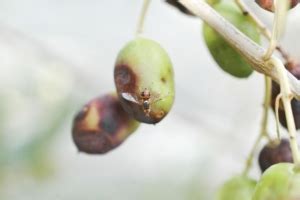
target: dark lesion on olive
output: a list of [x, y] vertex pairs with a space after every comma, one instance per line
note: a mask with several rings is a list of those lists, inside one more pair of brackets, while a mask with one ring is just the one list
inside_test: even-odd
[[120, 64], [115, 67], [114, 73], [114, 77], [115, 83], [119, 88], [122, 91], [130, 92], [134, 92], [136, 88], [137, 82], [137, 76], [132, 69], [128, 65], [124, 64]]
[[74, 121], [78, 121], [84, 119], [86, 116], [89, 108], [87, 107], [89, 106], [85, 106], [78, 112], [79, 113], [75, 116]]
[[91, 154], [102, 154], [107, 152], [110, 150], [115, 146], [111, 139], [108, 135], [100, 133], [102, 132], [100, 131], [90, 131], [84, 130], [86, 131], [82, 131], [76, 132], [76, 135], [73, 135], [73, 139], [79, 151]]
[[166, 83], [166, 78], [165, 77], [161, 77], [161, 82]]

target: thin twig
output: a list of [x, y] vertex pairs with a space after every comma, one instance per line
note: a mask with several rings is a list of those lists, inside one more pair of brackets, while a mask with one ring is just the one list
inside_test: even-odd
[[265, 76], [264, 75], [265, 83], [265, 91], [263, 107], [263, 112], [262, 116], [261, 127], [260, 132], [247, 158], [244, 170], [243, 169], [243, 174], [246, 175], [247, 175], [252, 165], [254, 156], [260, 142], [263, 137], [266, 137], [270, 143], [271, 139], [268, 133], [267, 127], [268, 123], [269, 109], [271, 98], [271, 80], [269, 77]]
[[144, 23], [147, 13], [151, 0], [144, 0], [140, 16], [139, 17], [138, 23], [137, 25], [136, 36], [140, 36], [138, 35], [142, 34], [144, 26]]
[[279, 1], [272, 1], [274, 2], [273, 4], [275, 8], [273, 24], [271, 37], [269, 45], [269, 47], [264, 55], [264, 59], [267, 60], [269, 60], [276, 48], [277, 44], [277, 43], [283, 32], [285, 25], [287, 16], [287, 12], [289, 5], [289, 4], [288, 0], [281, 0]]
[[[260, 19], [255, 15], [254, 14], [247, 6], [243, 1], [244, 0], [235, 0], [235, 2], [240, 9], [243, 13], [244, 15], [248, 15], [254, 22], [258, 27], [259, 28], [261, 33], [270, 41], [272, 35], [270, 31]], [[291, 59], [289, 55], [281, 46], [277, 44], [276, 48], [281, 55], [283, 59], [285, 59], [286, 62], [290, 62]]]
[[288, 128], [288, 132], [290, 137], [290, 145], [294, 162], [297, 168], [299, 168], [300, 166], [300, 157], [296, 136], [296, 131], [294, 117], [292, 113], [291, 102], [292, 98], [293, 98], [289, 85], [287, 77], [285, 72], [286, 70], [284, 66], [280, 60], [276, 59], [273, 59], [269, 62], [273, 62], [274, 65], [278, 71], [279, 76], [280, 80], [280, 88], [281, 90], [279, 95], [281, 95], [281, 99], [283, 103], [285, 111], [286, 119]]
[[[206, 23], [216, 30], [219, 34], [223, 36], [226, 41], [242, 55], [246, 58], [251, 65], [253, 69], [270, 77], [279, 84], [279, 74], [275, 67], [273, 62], [266, 62], [262, 57], [266, 51], [264, 48], [254, 42], [250, 39], [244, 34], [236, 28], [219, 14], [204, 1], [200, 0], [179, 0], [180, 4], [181, 3], [196, 15], [203, 19]], [[300, 101], [300, 83], [291, 73], [286, 70], [285, 72], [289, 82], [291, 91], [296, 98]], [[278, 59], [274, 54], [270, 59]]]

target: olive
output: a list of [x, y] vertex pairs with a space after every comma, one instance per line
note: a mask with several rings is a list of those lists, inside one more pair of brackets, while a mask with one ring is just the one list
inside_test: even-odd
[[[204, 24], [203, 29], [203, 34], [206, 45], [209, 51], [213, 58], [221, 69], [235, 77], [241, 78], [245, 78], [251, 75], [253, 71], [251, 67], [243, 57], [223, 39], [223, 37], [216, 32], [213, 28], [206, 24]], [[234, 25], [242, 32], [252, 39], [254, 41], [258, 43], [260, 40], [260, 33], [256, 25], [253, 21], [248, 15], [244, 15], [242, 12], [234, 3], [230, 2], [222, 1], [222, 2], [213, 6], [215, 10]]]
[[118, 55], [116, 60], [114, 72], [114, 78], [115, 84], [120, 101], [125, 111], [135, 118], [137, 120], [141, 122], [152, 124], [160, 122], [170, 111], [174, 101], [175, 88], [174, 87], [174, 77], [173, 68], [169, 57], [165, 50], [156, 42], [152, 40], [143, 38], [136, 38], [125, 45]]
[[236, 176], [225, 182], [223, 186], [218, 191], [216, 200], [251, 200], [254, 189], [256, 185], [256, 181], [246, 176]]
[[256, 185], [252, 200], [295, 200], [300, 199], [300, 173], [296, 171], [295, 165], [291, 163], [280, 163], [272, 166], [265, 171], [260, 179]]
[[292, 153], [290, 148], [290, 144], [288, 140], [286, 139], [281, 139], [279, 143], [274, 142], [268, 143], [268, 144], [264, 146], [259, 155], [259, 165], [262, 172], [263, 172], [271, 166], [278, 163], [287, 162], [291, 163], [293, 162]]
[[120, 103], [116, 94], [108, 94], [101, 97], [96, 98], [87, 103], [75, 117], [73, 123], [73, 127], [72, 132], [73, 140], [79, 151], [91, 154], [103, 154], [108, 152], [114, 149], [118, 146], [130, 135], [139, 127], [139, 123], [133, 119], [125, 112]]

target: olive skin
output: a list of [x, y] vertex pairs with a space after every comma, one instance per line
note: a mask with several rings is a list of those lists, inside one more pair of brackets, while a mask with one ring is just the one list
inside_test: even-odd
[[[226, 72], [235, 77], [240, 78], [247, 78], [252, 74], [253, 70], [246, 60], [229, 44], [225, 41], [223, 37], [216, 32], [215, 30], [205, 23], [204, 22], [203, 28], [203, 32], [204, 40], [209, 51], [213, 58], [221, 69]], [[242, 32], [258, 44], [260, 41], [260, 34], [256, 24], [253, 21], [248, 15], [244, 15], [242, 12], [234, 3], [230, 2], [222, 1], [223, 2], [214, 5], [213, 7], [217, 12], [234, 25]]]
[[279, 163], [287, 162], [291, 163], [293, 162], [292, 153], [290, 148], [290, 144], [288, 140], [286, 139], [281, 139], [279, 143], [270, 143], [264, 146], [259, 155], [258, 161], [259, 159], [259, 165], [262, 172], [263, 172], [273, 165]]
[[[274, 0], [255, 0], [256, 3], [262, 8], [268, 11], [273, 12], [274, 12], [273, 3]], [[291, 9], [295, 7], [299, 2], [299, 0], [290, 0], [290, 7]]]
[[[296, 100], [297, 99], [292, 99], [291, 104], [292, 110], [296, 128], [297, 130], [300, 129], [300, 101]], [[300, 63], [296, 62], [290, 62], [292, 63], [288, 63], [284, 66], [286, 66], [287, 70], [299, 80], [300, 80]], [[276, 98], [280, 92], [280, 87], [276, 82], [272, 81], [272, 97], [271, 106], [274, 112], [275, 112], [275, 104]], [[279, 116], [279, 121], [282, 126], [287, 129], [287, 125], [286, 120], [284, 108], [281, 102], [278, 110]]]
[[300, 173], [295, 170], [295, 165], [291, 163], [280, 163], [272, 166], [266, 170], [263, 174], [261, 178], [256, 185], [252, 200], [296, 200], [300, 199]]
[[116, 94], [108, 94], [101, 97], [96, 98], [87, 103], [75, 117], [73, 123], [72, 135], [74, 143], [80, 152], [84, 152], [90, 154], [103, 154], [109, 152], [117, 147], [129, 136], [139, 127], [139, 123], [133, 119], [125, 112], [120, 103]]
[[117, 57], [114, 70], [114, 79], [117, 92], [121, 103], [126, 112], [138, 121], [150, 124], [154, 124], [160, 122], [171, 110], [174, 100], [175, 93], [174, 82], [174, 74], [171, 61], [165, 50], [156, 42], [152, 40], [144, 38], [136, 38], [128, 43], [122, 48]]
[[217, 193], [217, 197], [216, 200], [250, 200], [252, 199], [252, 195], [254, 191], [256, 185], [256, 181], [249, 178], [245, 176], [236, 176], [225, 182], [223, 186], [221, 187]]

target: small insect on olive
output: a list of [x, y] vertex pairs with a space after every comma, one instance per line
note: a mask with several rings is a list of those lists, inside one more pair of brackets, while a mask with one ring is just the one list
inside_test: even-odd
[[171, 110], [174, 100], [175, 93], [173, 67], [169, 57], [165, 50], [156, 42], [152, 40], [143, 38], [138, 38], [131, 41], [122, 48], [117, 57], [114, 72], [114, 78], [115, 84], [120, 101], [125, 111], [138, 121], [146, 123], [153, 124], [160, 122]]

